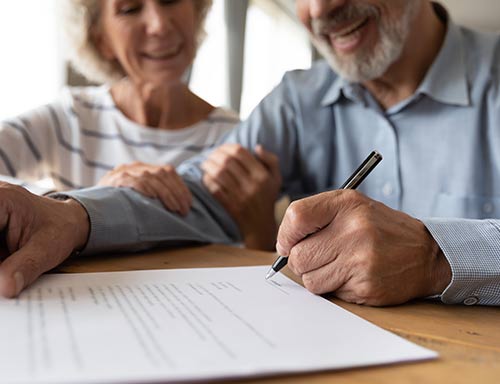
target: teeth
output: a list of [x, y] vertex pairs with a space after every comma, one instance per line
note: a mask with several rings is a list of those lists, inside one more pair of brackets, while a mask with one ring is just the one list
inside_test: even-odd
[[335, 34], [335, 37], [339, 38], [348, 35], [354, 31], [366, 22], [367, 18], [363, 19], [346, 29]]
[[335, 39], [338, 44], [345, 45], [350, 43], [353, 41], [354, 41], [360, 37], [361, 33], [361, 31], [356, 31], [353, 33], [349, 33], [345, 35], [339, 36], [338, 35]]
[[160, 59], [172, 56], [178, 52], [179, 51], [179, 47], [176, 47], [171, 49], [163, 51], [150, 52], [146, 54], [149, 57], [155, 59]]

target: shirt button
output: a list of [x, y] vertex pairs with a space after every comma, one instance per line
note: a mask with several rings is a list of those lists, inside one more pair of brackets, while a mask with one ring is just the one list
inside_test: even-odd
[[475, 305], [479, 302], [479, 298], [475, 296], [471, 296], [467, 298], [463, 301], [464, 306], [465, 305], [470, 306]]
[[490, 202], [488, 202], [483, 204], [483, 212], [489, 214], [493, 212], [494, 210], [494, 205]]
[[394, 188], [391, 183], [387, 182], [386, 185], [385, 183], [382, 189], [382, 192], [385, 197], [388, 197], [392, 195], [394, 191]]

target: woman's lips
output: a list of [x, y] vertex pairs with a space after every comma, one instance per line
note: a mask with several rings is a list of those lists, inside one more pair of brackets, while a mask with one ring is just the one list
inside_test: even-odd
[[153, 60], [158, 60], [158, 61], [171, 59], [179, 54], [182, 48], [181, 44], [176, 46], [174, 47], [162, 48], [164, 49], [153, 50], [145, 52], [142, 53], [142, 56], [148, 59]]

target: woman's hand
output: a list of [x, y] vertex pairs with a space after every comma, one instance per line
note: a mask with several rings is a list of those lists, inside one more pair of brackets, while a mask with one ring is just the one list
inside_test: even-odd
[[238, 224], [244, 238], [245, 246], [258, 249], [273, 250], [276, 242], [277, 229], [274, 214], [274, 206], [280, 190], [282, 181], [279, 166], [279, 160], [276, 156], [259, 145], [255, 149], [255, 156], [239, 144], [226, 144], [218, 148], [210, 154], [201, 167], [204, 172], [203, 182], [207, 188], [224, 207]]
[[131, 188], [146, 196], [159, 199], [167, 209], [185, 216], [189, 212], [192, 202], [192, 195], [190, 191], [176, 171], [174, 167], [169, 165], [161, 166], [154, 165], [138, 162], [121, 165], [110, 171], [99, 181], [98, 185], [102, 186], [125, 187]]

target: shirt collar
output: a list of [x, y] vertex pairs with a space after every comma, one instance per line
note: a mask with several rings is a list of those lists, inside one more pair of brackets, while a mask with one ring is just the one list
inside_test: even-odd
[[417, 90], [416, 94], [424, 94], [436, 101], [446, 104], [465, 106], [470, 106], [470, 99], [462, 36], [459, 27], [451, 21], [448, 21], [447, 32], [443, 45], [437, 57], [427, 73], [423, 81]]
[[348, 82], [339, 76], [336, 76], [334, 81], [324, 96], [321, 102], [321, 106], [325, 107], [326, 106], [336, 103], [339, 99], [342, 94], [342, 91], [344, 87], [349, 85]]
[[362, 92], [364, 92], [364, 88], [360, 85], [355, 83], [351, 83], [344, 79], [339, 76], [337, 76], [332, 84], [324, 96], [321, 102], [321, 106], [327, 106], [338, 102], [341, 97], [342, 96], [354, 102], [363, 102]]
[[[470, 105], [469, 89], [468, 85], [462, 36], [459, 27], [451, 21], [444, 7], [437, 3], [433, 3], [436, 12], [441, 19], [447, 23], [447, 30], [443, 44], [437, 56], [414, 95], [423, 94], [437, 101], [447, 104], [466, 106]], [[357, 86], [338, 76], [337, 76], [321, 101], [321, 106], [326, 106], [337, 103], [341, 96], [349, 97]]]

